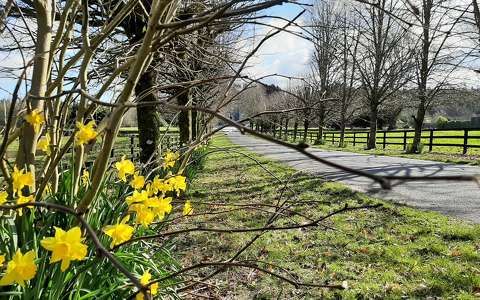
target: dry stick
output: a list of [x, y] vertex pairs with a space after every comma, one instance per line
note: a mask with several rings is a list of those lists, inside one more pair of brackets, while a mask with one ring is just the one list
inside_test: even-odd
[[13, 210], [21, 208], [34, 206], [37, 207], [43, 207], [49, 209], [60, 211], [73, 215], [83, 226], [90, 237], [98, 253], [106, 258], [121, 272], [128, 278], [129, 278], [136, 287], [141, 291], [146, 291], [148, 286], [143, 286], [138, 279], [125, 268], [101, 243], [97, 236], [95, 232], [82, 216], [73, 209], [65, 206], [52, 203], [38, 202], [31, 202], [27, 203], [14, 205], [0, 205], [0, 210]]

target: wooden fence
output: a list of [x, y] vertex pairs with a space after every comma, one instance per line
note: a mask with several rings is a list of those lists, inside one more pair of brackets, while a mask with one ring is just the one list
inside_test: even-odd
[[[124, 131], [120, 130], [117, 138], [117, 142], [111, 152], [111, 157], [120, 157], [124, 155], [132, 159], [137, 159], [139, 155], [140, 150], [139, 143], [139, 139], [138, 132], [134, 131]], [[162, 148], [162, 150], [170, 149], [174, 150], [179, 147], [179, 135], [178, 131], [166, 131], [162, 130], [160, 133], [160, 137], [161, 141], [160, 145]]]
[[[468, 149], [480, 149], [480, 129], [463, 128], [461, 129], [424, 129], [421, 136], [423, 145], [428, 148], [428, 151], [432, 151], [436, 147], [441, 147], [458, 148], [463, 154], [467, 153]], [[376, 137], [377, 145], [385, 149], [390, 145], [394, 145], [405, 150], [413, 141], [414, 129], [404, 129], [402, 130], [379, 130]], [[370, 134], [368, 129], [355, 130], [347, 130], [345, 133], [345, 142], [354, 146], [358, 146], [367, 143]], [[335, 144], [340, 142], [341, 131], [324, 130], [322, 138], [323, 142]], [[304, 138], [304, 130], [298, 129], [295, 137], [295, 131], [292, 129], [288, 129], [287, 134], [288, 138], [295, 141]], [[313, 143], [319, 140], [318, 132], [317, 128], [307, 130], [307, 142]], [[285, 138], [285, 130], [281, 134], [279, 131], [274, 134], [278, 137]]]

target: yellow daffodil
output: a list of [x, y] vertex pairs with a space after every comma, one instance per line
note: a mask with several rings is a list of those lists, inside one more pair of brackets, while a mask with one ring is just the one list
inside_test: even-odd
[[163, 220], [165, 215], [166, 214], [170, 213], [172, 211], [172, 207], [171, 203], [172, 199], [171, 197], [165, 198], [155, 198], [157, 197], [149, 199], [145, 204], [146, 206], [150, 207], [155, 215], [155, 216], [159, 218], [159, 220]]
[[52, 193], [51, 183], [50, 185], [50, 183], [46, 185], [44, 190], [42, 194], [42, 197], [48, 196], [47, 195]]
[[118, 171], [118, 175], [121, 181], [122, 180], [123, 182], [127, 182], [126, 175], [133, 175], [135, 172], [135, 167], [132, 161], [128, 159], [126, 159], [123, 156], [121, 161], [116, 163], [115, 166]]
[[131, 205], [137, 203], [141, 203], [147, 200], [148, 198], [148, 193], [146, 190], [142, 190], [141, 192], [135, 190], [132, 195], [127, 197], [126, 199], [127, 205]]
[[27, 114], [24, 118], [28, 124], [29, 123], [32, 126], [36, 134], [37, 133], [41, 130], [40, 129], [41, 125], [43, 124], [45, 120], [43, 114], [37, 109], [33, 109], [30, 114]]
[[2, 266], [5, 261], [5, 255], [0, 255], [0, 266]]
[[5, 191], [0, 191], [0, 205], [4, 204], [7, 200], [8, 196], [8, 193]]
[[178, 196], [179, 194], [180, 196], [180, 192], [186, 190], [186, 177], [180, 175], [176, 175], [176, 176], [168, 178], [166, 181], [168, 184], [172, 185], [173, 189], [171, 190], [175, 190]]
[[164, 169], [172, 167], [176, 164], [175, 163], [179, 156], [178, 153], [175, 153], [171, 151], [167, 151], [165, 154], [163, 159], [164, 159], [163, 167]]
[[59, 227], [55, 227], [55, 236], [46, 238], [40, 241], [41, 246], [52, 252], [50, 263], [61, 261], [61, 272], [65, 271], [69, 266], [71, 261], [76, 260], [83, 260], [87, 254], [87, 246], [82, 243], [85, 239], [81, 235], [81, 231], [80, 227], [76, 226], [67, 231], [65, 231]]
[[164, 195], [165, 195], [165, 193], [173, 190], [174, 186], [169, 182], [165, 180], [160, 179], [157, 175], [153, 180], [152, 184], [153, 190], [156, 195], [159, 191], [160, 192]]
[[143, 188], [145, 184], [145, 180], [144, 176], [139, 176], [137, 171], [137, 173], [135, 173], [133, 178], [130, 184], [132, 187], [133, 188], [138, 190]]
[[[143, 285], [147, 285], [150, 281], [152, 276], [149, 272], [150, 271], [146, 271], [141, 277], [140, 279], [140, 283]], [[158, 292], [158, 283], [154, 283], [149, 286], [149, 294], [152, 295], [156, 295]], [[136, 296], [136, 300], [143, 300], [144, 298], [144, 294], [140, 292]]]
[[148, 197], [150, 197], [154, 195], [155, 194], [153, 186], [151, 183], [147, 183], [145, 187], [146, 192], [147, 190]]
[[145, 227], [147, 227], [154, 221], [155, 217], [155, 213], [147, 206], [143, 204], [134, 204], [129, 207], [129, 211], [134, 211], [136, 216], [135, 220], [136, 224], [140, 224], [144, 226]]
[[183, 214], [184, 216], [188, 216], [193, 214], [193, 207], [192, 209], [190, 200], [187, 200], [184, 206], [183, 210]]
[[49, 156], [51, 155], [51, 151], [50, 144], [51, 140], [49, 134], [46, 134], [46, 136], [41, 138], [38, 143], [37, 145], [38, 149], [39, 149], [44, 152]]
[[[17, 203], [17, 205], [26, 203], [33, 202], [34, 198], [33, 199], [33, 194], [29, 196], [23, 196], [22, 193], [20, 193], [16, 203]], [[19, 216], [21, 216], [23, 215], [23, 211], [22, 208], [19, 208], [18, 211]], [[30, 208], [33, 206], [28, 206], [26, 207]]]
[[0, 281], [0, 286], [10, 285], [16, 282], [22, 286], [24, 286], [24, 282], [34, 278], [37, 271], [37, 268], [35, 264], [36, 253], [32, 250], [23, 255], [18, 248], [12, 260], [8, 262], [7, 269], [4, 275]]
[[87, 186], [88, 188], [89, 182], [90, 175], [88, 170], [84, 169], [82, 173], [81, 178], [82, 186], [86, 188]]
[[121, 222], [114, 225], [109, 225], [105, 227], [104, 226], [103, 232], [107, 235], [112, 238], [112, 241], [110, 245], [111, 248], [115, 247], [115, 245], [117, 245], [127, 241], [130, 240], [132, 235], [133, 235], [134, 229], [134, 228], [126, 223], [129, 221], [129, 215], [128, 215], [122, 219]]
[[76, 125], [78, 129], [78, 130], [75, 135], [75, 140], [78, 145], [81, 145], [86, 144], [93, 140], [97, 137], [98, 133], [94, 130], [95, 125], [96, 125], [94, 120], [91, 121], [85, 125], [79, 122], [78, 121]]
[[33, 188], [34, 184], [34, 177], [32, 173], [30, 172], [25, 172], [23, 169], [19, 171], [15, 165], [11, 176], [13, 184], [13, 194], [18, 193], [26, 186]]

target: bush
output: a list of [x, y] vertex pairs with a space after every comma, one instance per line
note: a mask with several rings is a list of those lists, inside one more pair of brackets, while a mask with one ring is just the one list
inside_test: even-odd
[[314, 145], [323, 145], [325, 144], [325, 140], [321, 139], [318, 139], [314, 141]]
[[436, 127], [439, 128], [443, 128], [449, 121], [448, 117], [440, 116], [436, 118], [435, 123]]
[[413, 143], [408, 143], [406, 148], [406, 152], [409, 153], [423, 153], [424, 148], [424, 144], [423, 143], [419, 143], [418, 148], [416, 152], [413, 151]]

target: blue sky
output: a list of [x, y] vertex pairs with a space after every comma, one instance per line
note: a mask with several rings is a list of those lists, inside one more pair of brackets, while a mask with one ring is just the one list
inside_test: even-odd
[[[246, 73], [253, 76], [259, 77], [270, 74], [279, 74], [287, 76], [305, 76], [309, 71], [309, 65], [313, 47], [310, 42], [287, 32], [282, 32], [266, 42], [258, 52], [254, 59], [250, 60], [249, 67]], [[268, 9], [258, 15], [269, 15], [282, 17], [286, 19], [292, 19], [300, 13], [304, 8], [298, 5], [288, 3]], [[285, 87], [288, 83], [288, 79], [277, 77], [263, 80], [268, 83], [273, 83]], [[263, 22], [278, 26], [282, 26], [286, 22], [277, 19], [263, 20]], [[261, 33], [265, 34], [272, 29], [264, 26], [256, 26], [257, 33]], [[297, 22], [300, 24], [304, 23], [308, 13], [305, 13]], [[299, 32], [300, 30], [290, 27], [289, 29]], [[312, 3], [312, 1], [303, 1], [303, 3]], [[259, 37], [256, 43], [261, 39]]]

